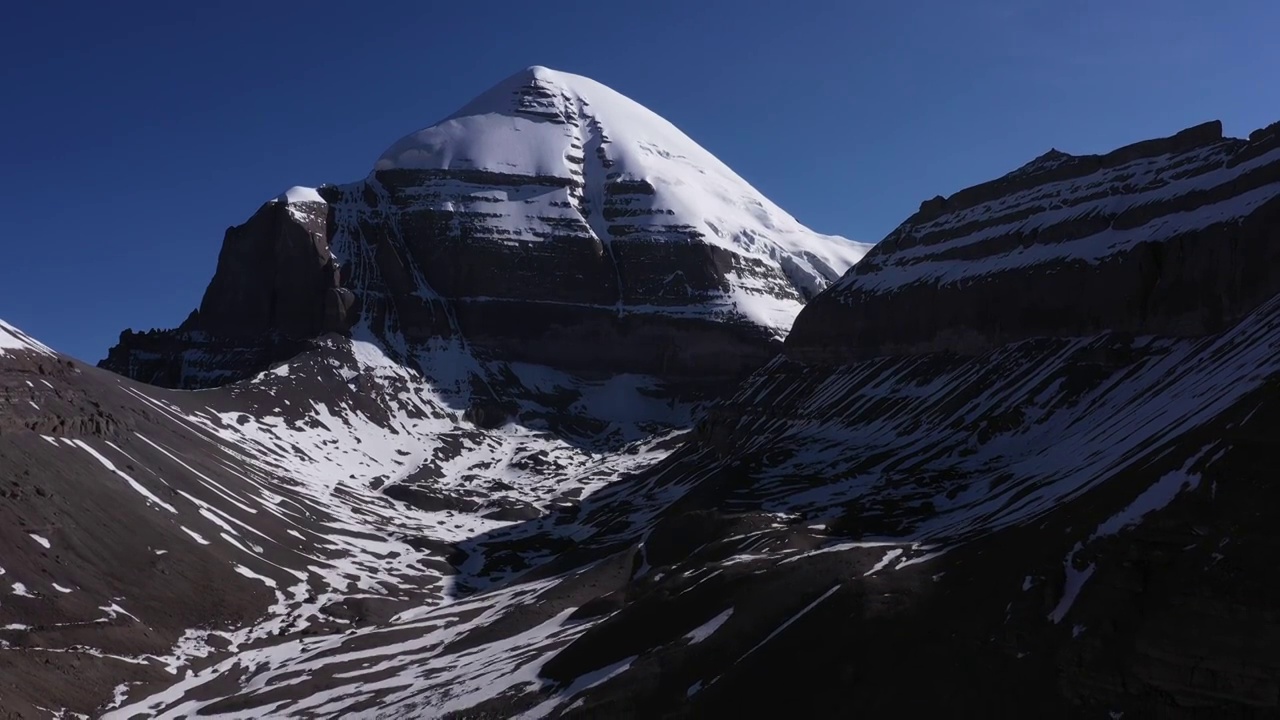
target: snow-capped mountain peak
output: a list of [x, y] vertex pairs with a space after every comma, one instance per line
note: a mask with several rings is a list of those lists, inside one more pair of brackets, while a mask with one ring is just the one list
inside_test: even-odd
[[[379, 157], [374, 170], [469, 171], [554, 180], [541, 199], [520, 198], [542, 217], [577, 216], [603, 245], [621, 239], [692, 241], [705, 243], [781, 266], [782, 273], [801, 299], [812, 297], [861, 258], [870, 245], [810, 231], [671, 123], [635, 101], [591, 79], [535, 65], [507, 78], [443, 121], [402, 138]], [[777, 294], [748, 281], [737, 283], [732, 292], [737, 313], [784, 334], [803, 302], [762, 297]]]
[[215, 275], [198, 311], [174, 334], [128, 335], [104, 366], [152, 382], [186, 387], [217, 385], [252, 375], [296, 354], [301, 344], [328, 332], [347, 333], [358, 327], [400, 359], [422, 355], [439, 339], [457, 339], [482, 355], [573, 371], [635, 373], [671, 379], [735, 380], [772, 358], [802, 307], [860, 259], [870, 246], [810, 231], [669, 122], [638, 103], [588, 78], [534, 65], [502, 81], [441, 122], [403, 138], [384, 153], [368, 176], [352, 183], [290, 188], [265, 204], [249, 221], [228, 231]]
[[534, 65], [503, 80], [442, 121], [404, 137], [385, 152], [376, 164], [376, 169], [473, 169], [538, 176], [574, 177], [583, 170], [580, 158], [584, 146], [573, 147], [575, 141], [598, 142], [611, 176], [645, 180], [649, 174], [678, 167], [747, 185], [738, 175], [668, 121], [637, 102], [589, 78]]

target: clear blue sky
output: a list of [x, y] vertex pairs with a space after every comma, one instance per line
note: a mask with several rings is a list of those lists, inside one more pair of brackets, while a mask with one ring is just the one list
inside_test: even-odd
[[173, 327], [198, 303], [215, 266], [223, 232], [286, 187], [363, 178], [380, 152], [403, 134], [435, 122], [504, 77], [532, 63], [588, 75], [633, 98], [674, 122], [797, 218], [818, 230], [864, 240], [880, 239], [927, 198], [998, 176], [1052, 147], [1075, 153], [1098, 152], [1219, 117], [1235, 136], [1279, 120], [1280, 4], [1272, 0], [1003, 0], [887, 2], [788, 2], [696, 0], [628, 2], [342, 2], [94, 3], [10, 3], [0, 30], [0, 241], [4, 259], [0, 316], [65, 352], [94, 363], [124, 328]]

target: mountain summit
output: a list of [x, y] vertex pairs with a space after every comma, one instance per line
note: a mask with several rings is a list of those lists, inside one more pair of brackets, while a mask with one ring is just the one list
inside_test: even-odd
[[124, 335], [103, 366], [148, 382], [183, 387], [202, 387], [244, 378], [298, 352], [299, 344], [331, 330], [369, 335], [408, 358], [434, 339], [456, 339], [483, 355], [577, 370], [632, 372], [685, 378], [736, 378], [772, 357], [802, 306], [854, 264], [870, 246], [810, 231], [670, 123], [623, 95], [584, 77], [533, 66], [506, 79], [445, 120], [401, 139], [383, 154], [368, 177], [351, 184], [291, 189], [262, 207], [248, 222], [228, 231], [215, 275], [198, 311], [174, 333]]
[[[442, 122], [404, 137], [386, 151], [375, 165], [376, 170], [481, 171], [532, 177], [555, 177], [566, 181], [573, 211], [580, 215], [594, 236], [606, 244], [642, 233], [664, 238], [701, 241], [737, 253], [759, 256], [780, 264], [792, 286], [806, 299], [815, 295], [860, 258], [868, 246], [813, 232], [766, 198], [730, 168], [666, 120], [636, 102], [589, 78], [535, 66], [509, 77]], [[746, 283], [734, 289], [735, 307], [754, 321], [785, 333], [798, 307]]]

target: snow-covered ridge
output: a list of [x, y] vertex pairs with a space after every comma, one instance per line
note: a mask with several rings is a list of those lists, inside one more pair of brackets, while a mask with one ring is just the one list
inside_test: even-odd
[[55, 354], [53, 350], [36, 340], [19, 329], [0, 319], [0, 355], [11, 354], [17, 351], [25, 351], [51, 355]]
[[[568, 158], [576, 128], [572, 126], [575, 116], [601, 136], [596, 138], [607, 145], [604, 153], [615, 163], [614, 172], [640, 180], [644, 171], [669, 171], [676, 165], [691, 173], [709, 174], [746, 186], [732, 170], [665, 119], [640, 104], [589, 78], [534, 65], [505, 79], [438, 124], [413, 133], [393, 144], [378, 160], [374, 169], [474, 169], [516, 174], [570, 178], [577, 174], [577, 164]], [[621, 146], [614, 136], [626, 140]]]
[[871, 258], [836, 284], [838, 290], [856, 289], [866, 292], [887, 292], [916, 283], [944, 283], [1060, 262], [1079, 261], [1095, 264], [1126, 251], [1141, 242], [1164, 241], [1243, 219], [1280, 196], [1280, 149], [1270, 135], [1251, 142], [1226, 138], [1171, 152], [1138, 152], [1146, 143], [1138, 143], [1128, 160], [1124, 148], [1106, 156], [1080, 158], [1057, 152], [1048, 153], [999, 180], [924, 204], [921, 214], [896, 229]]

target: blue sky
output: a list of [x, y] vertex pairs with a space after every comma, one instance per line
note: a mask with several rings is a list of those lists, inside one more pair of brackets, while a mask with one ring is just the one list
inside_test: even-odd
[[6, 271], [0, 286], [0, 316], [56, 348], [94, 363], [123, 328], [173, 327], [197, 305], [214, 268], [224, 231], [288, 186], [363, 178], [381, 151], [402, 135], [438, 121], [505, 76], [534, 63], [589, 76], [648, 106], [680, 127], [800, 220], [817, 230], [869, 241], [881, 238], [926, 199], [1001, 175], [1052, 147], [1075, 153], [1099, 152], [1218, 117], [1235, 136], [1279, 120], [1280, 4], [1270, 0], [1071, 0], [920, 0], [904, 3], [717, 1], [364, 3], [314, 1], [309, 3], [19, 3], [5, 9], [0, 37], [0, 238]]

